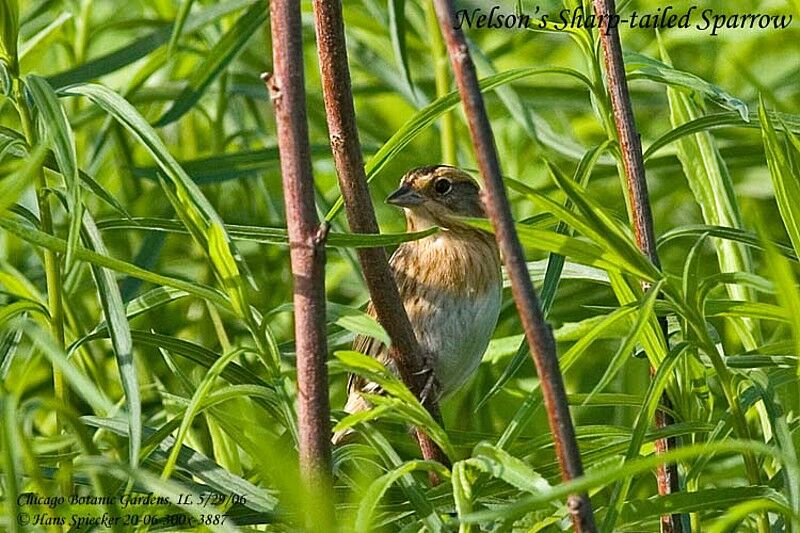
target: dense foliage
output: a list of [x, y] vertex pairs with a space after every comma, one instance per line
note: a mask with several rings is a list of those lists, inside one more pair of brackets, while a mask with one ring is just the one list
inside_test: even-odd
[[[303, 495], [298, 489], [291, 282], [272, 108], [259, 75], [271, 67], [267, 0], [128, 0], [0, 0], [0, 375], [3, 529], [17, 529], [19, 513], [164, 515], [226, 513], [225, 523], [205, 522], [210, 529], [294, 529], [325, 508], [314, 499], [332, 498], [341, 530], [568, 529], [565, 495], [576, 488], [590, 491], [598, 522], [605, 531], [656, 531], [660, 513], [681, 511], [692, 530], [799, 530], [800, 504], [798, 357], [800, 353], [800, 83], [799, 29], [772, 30], [622, 29], [635, 115], [642, 139], [662, 267], [655, 267], [637, 251], [629, 225], [610, 108], [603, 81], [596, 29], [468, 29], [518, 225], [547, 316], [554, 329], [587, 476], [562, 485], [537, 382], [508, 290], [495, 336], [473, 381], [443, 403], [444, 428], [427, 427], [454, 462], [452, 471], [422, 460], [403, 422], [428, 420], [414, 398], [386, 372], [348, 349], [356, 332], [385, 338], [385, 332], [362, 311], [367, 296], [354, 251], [379, 239], [349, 234], [340, 208], [321, 97], [310, 2], [303, 2], [308, 107], [318, 208], [333, 224], [326, 272], [333, 418], [341, 421], [347, 371], [379, 378], [390, 393], [369, 417], [349, 418], [361, 437], [334, 450], [334, 494]], [[474, 170], [472, 150], [431, 7], [426, 1], [346, 0], [344, 9], [359, 128], [385, 245], [425, 236], [404, 233], [403, 215], [382, 202], [406, 169], [445, 161]], [[656, 493], [653, 441], [677, 435], [682, 492], [665, 498]], [[70, 499], [55, 509], [18, 498], [27, 491], [43, 496], [107, 496], [153, 492], [176, 505], [93, 505]], [[578, 7], [578, 0], [532, 2], [499, 2], [504, 12], [553, 13]], [[651, 422], [663, 388], [674, 403], [675, 425], [657, 431]], [[799, 3], [753, 0], [745, 12], [800, 15]], [[654, 12], [660, 2], [620, 1], [619, 13]], [[656, 324], [656, 314], [669, 317], [668, 344]], [[225, 501], [197, 504], [206, 493], [226, 495]], [[429, 471], [437, 471], [445, 482], [431, 488]]]

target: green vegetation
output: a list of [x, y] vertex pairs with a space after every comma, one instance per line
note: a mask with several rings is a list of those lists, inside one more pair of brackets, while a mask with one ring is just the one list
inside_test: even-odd
[[[609, 99], [604, 86], [596, 29], [468, 29], [513, 207], [548, 319], [553, 325], [587, 475], [562, 484], [538, 384], [508, 289], [496, 334], [474, 380], [442, 404], [445, 428], [440, 428], [397, 379], [349, 347], [356, 332], [385, 339], [386, 332], [362, 311], [367, 295], [354, 250], [378, 243], [389, 246], [430, 235], [405, 233], [402, 214], [382, 202], [408, 168], [442, 162], [475, 169], [471, 145], [432, 10], [426, 1], [345, 0], [344, 8], [358, 122], [382, 236], [354, 236], [346, 228], [327, 139], [310, 2], [303, 3], [309, 121], [319, 211], [332, 223], [326, 279], [333, 415], [340, 422], [348, 371], [379, 379], [388, 393], [370, 414], [344, 419], [361, 437], [334, 450], [334, 494], [301, 494], [297, 462], [291, 277], [272, 107], [259, 76], [272, 66], [267, 0], [0, 0], [0, 482], [3, 531], [21, 529], [20, 515], [127, 517], [144, 530], [199, 522], [214, 530], [293, 530], [325, 511], [313, 498], [333, 499], [341, 531], [569, 529], [566, 494], [587, 490], [603, 531], [657, 531], [659, 514], [682, 513], [693, 531], [800, 531], [800, 289], [800, 35], [796, 21], [786, 30], [621, 30], [632, 99], [642, 140], [662, 268], [655, 268], [636, 248], [628, 220]], [[682, 492], [660, 498], [656, 490], [654, 440], [676, 435]], [[454, 463], [452, 470], [418, 459], [419, 451], [404, 425], [410, 420], [425, 427]], [[800, 4], [756, 0], [735, 10], [800, 17]], [[652, 420], [663, 389], [672, 399], [675, 425], [657, 430]], [[619, 1], [619, 13], [656, 11], [658, 1]], [[580, 6], [579, 0], [541, 1], [539, 14]], [[170, 499], [172, 506], [132, 500], [131, 495], [150, 492]], [[58, 507], [19, 497], [27, 492], [66, 500]], [[508, 0], [501, 9], [534, 13], [533, 2]], [[669, 343], [657, 327], [656, 314], [669, 317]], [[444, 480], [431, 488], [430, 471]]]

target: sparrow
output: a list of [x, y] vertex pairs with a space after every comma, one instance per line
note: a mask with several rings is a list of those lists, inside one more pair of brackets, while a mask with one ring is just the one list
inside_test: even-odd
[[[455, 167], [440, 165], [419, 168], [409, 171], [401, 180], [399, 188], [385, 199], [387, 203], [404, 209], [409, 233], [437, 227], [441, 230], [426, 238], [401, 244], [390, 258], [389, 263], [414, 332], [422, 350], [431, 367], [436, 385], [434, 394], [437, 401], [455, 391], [469, 379], [478, 367], [497, 323], [501, 304], [502, 282], [500, 255], [493, 235], [464, 223], [462, 217], [486, 217], [479, 185], [469, 174]], [[370, 404], [360, 393], [380, 393], [380, 386], [352, 374], [348, 382], [348, 397], [344, 410], [350, 414], [369, 409]], [[354, 340], [353, 350], [376, 358], [396, 374], [396, 366], [390, 359], [387, 346], [372, 337], [360, 336]], [[346, 430], [333, 435], [335, 444], [351, 431]], [[371, 301], [367, 307], [367, 314], [376, 317]]]

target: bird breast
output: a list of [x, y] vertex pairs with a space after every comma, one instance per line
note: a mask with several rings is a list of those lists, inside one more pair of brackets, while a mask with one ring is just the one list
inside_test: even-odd
[[476, 370], [485, 351], [496, 325], [500, 309], [502, 284], [499, 256], [491, 236], [470, 232], [464, 235], [453, 232], [445, 232], [426, 239], [402, 245], [391, 260], [408, 315], [422, 348], [431, 354], [443, 394], [449, 394], [463, 384]]

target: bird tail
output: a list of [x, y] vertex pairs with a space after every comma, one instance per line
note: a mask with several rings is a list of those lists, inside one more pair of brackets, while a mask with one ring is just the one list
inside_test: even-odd
[[[343, 410], [348, 414], [352, 414], [369, 409], [371, 406], [361, 395], [356, 392], [354, 392], [349, 395], [348, 400]], [[331, 441], [334, 446], [346, 443], [351, 436], [355, 434], [354, 429], [348, 428], [334, 433]]]

